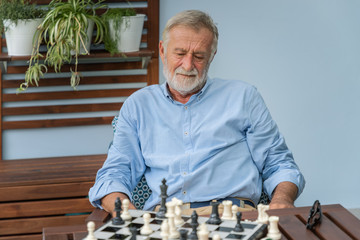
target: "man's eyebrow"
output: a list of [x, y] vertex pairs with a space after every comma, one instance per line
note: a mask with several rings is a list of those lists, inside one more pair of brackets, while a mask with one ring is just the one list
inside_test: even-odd
[[[182, 48], [175, 48], [174, 51], [177, 52], [187, 52], [187, 50]], [[205, 51], [194, 51], [193, 54], [198, 54], [205, 55], [208, 53]]]
[[186, 50], [182, 48], [175, 48], [174, 51], [177, 51], [186, 52]]

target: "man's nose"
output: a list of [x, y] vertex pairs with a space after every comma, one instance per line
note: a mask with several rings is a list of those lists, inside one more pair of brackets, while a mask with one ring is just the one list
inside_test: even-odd
[[191, 71], [194, 67], [194, 65], [193, 56], [190, 54], [188, 54], [184, 56], [182, 64], [182, 68], [187, 71]]

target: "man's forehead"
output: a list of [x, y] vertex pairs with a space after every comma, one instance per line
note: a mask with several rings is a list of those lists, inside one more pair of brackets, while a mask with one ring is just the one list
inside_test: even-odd
[[187, 50], [190, 48], [195, 48], [199, 50], [200, 51], [206, 51], [209, 46], [210, 48], [213, 40], [212, 35], [212, 34], [207, 28], [203, 28], [198, 31], [196, 31], [192, 28], [179, 26], [180, 27], [174, 28], [169, 32], [169, 45], [179, 50], [184, 49], [182, 50]]
[[188, 31], [198, 33], [203, 32], [207, 32], [211, 34], [213, 33], [207, 28], [203, 26], [192, 26], [183, 24], [179, 24], [174, 26], [169, 30], [170, 35], [173, 31], [174, 32], [181, 30], [179, 31]]

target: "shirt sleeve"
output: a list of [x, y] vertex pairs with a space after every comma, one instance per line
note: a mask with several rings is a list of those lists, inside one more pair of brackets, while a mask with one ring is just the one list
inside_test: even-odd
[[254, 161], [263, 179], [263, 189], [271, 199], [272, 192], [279, 183], [286, 181], [296, 184], [298, 188], [297, 197], [301, 194], [305, 185], [305, 181], [303, 176], [294, 160], [292, 152], [288, 148], [283, 137], [280, 133], [278, 128], [271, 116], [261, 96], [255, 88], [252, 88], [249, 99], [249, 113], [250, 125], [247, 131], [247, 142]]
[[146, 168], [142, 156], [137, 132], [137, 124], [131, 113], [136, 113], [134, 103], [133, 105], [130, 100], [125, 102], [121, 108], [112, 143], [109, 149], [107, 158], [102, 167], [97, 174], [94, 186], [89, 190], [89, 199], [92, 205], [101, 209], [101, 199], [110, 193], [115, 192], [120, 192], [125, 193], [131, 200], [131, 193], [142, 176]]

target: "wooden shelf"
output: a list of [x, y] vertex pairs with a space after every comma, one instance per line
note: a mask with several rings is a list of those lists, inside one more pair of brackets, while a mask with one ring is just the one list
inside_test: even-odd
[[[108, 51], [104, 50], [91, 50], [90, 54], [88, 55], [81, 55], [78, 57], [83, 58], [110, 58], [115, 57], [113, 58], [136, 57], [153, 57], [154, 53], [154, 51], [149, 49], [140, 49], [140, 51], [124, 53], [122, 53], [111, 55]], [[6, 53], [1, 53], [0, 56], [0, 61], [10, 61], [29, 60], [31, 56], [10, 56]]]

